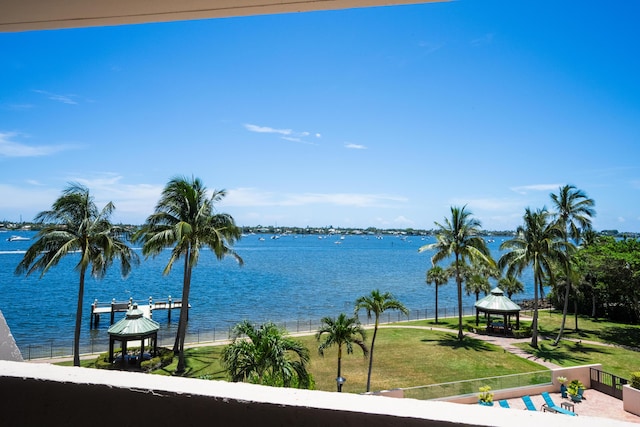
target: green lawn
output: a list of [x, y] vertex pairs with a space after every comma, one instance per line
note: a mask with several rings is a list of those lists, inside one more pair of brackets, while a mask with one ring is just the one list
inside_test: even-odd
[[[432, 320], [405, 322], [381, 328], [376, 343], [372, 381], [372, 390], [409, 387], [471, 379], [536, 371], [545, 369], [535, 363], [510, 354], [500, 348], [468, 336], [461, 342], [456, 340], [457, 318], [446, 318], [437, 324]], [[541, 340], [539, 349], [534, 351], [527, 343], [517, 345], [541, 358], [563, 366], [572, 366], [596, 363], [601, 363], [605, 371], [627, 378], [631, 371], [640, 370], [640, 353], [626, 348], [588, 344], [583, 341], [596, 341], [624, 346], [640, 347], [640, 326], [630, 325], [580, 318], [580, 333], [567, 330], [566, 337], [583, 340], [582, 344], [567, 340], [554, 348], [549, 341]], [[218, 379], [224, 380], [226, 376], [220, 364], [221, 346], [194, 347], [186, 350], [186, 376], [195, 378]], [[317, 342], [313, 336], [297, 337], [311, 350], [310, 370], [315, 380], [316, 389], [332, 391], [336, 388], [335, 378], [337, 371], [337, 349], [331, 347], [322, 358], [317, 352]], [[357, 347], [354, 354], [343, 356], [342, 374], [347, 380], [342, 391], [358, 393], [365, 391], [368, 362]], [[541, 334], [554, 338], [557, 333], [561, 318], [561, 314], [554, 312], [541, 312], [539, 317]], [[451, 333], [425, 329], [393, 327], [395, 326], [426, 326], [452, 329]], [[175, 358], [174, 363], [155, 373], [162, 375], [172, 375], [178, 362]], [[466, 324], [475, 324], [475, 317], [470, 316], [463, 319]], [[84, 360], [82, 366], [93, 367], [93, 360]], [[573, 328], [573, 318], [569, 318], [566, 326]]]
[[[536, 371], [544, 369], [539, 365], [506, 352], [501, 348], [467, 336], [462, 342], [458, 342], [455, 334], [428, 330], [404, 328], [380, 328], [376, 341], [371, 388], [375, 390], [416, 386], [469, 379]], [[337, 349], [326, 350], [324, 358], [317, 355], [317, 341], [312, 336], [299, 338], [312, 352], [311, 371], [314, 375], [317, 390], [336, 390]], [[342, 391], [358, 393], [366, 390], [367, 361], [357, 349], [354, 354], [343, 356], [342, 374], [347, 380]]]

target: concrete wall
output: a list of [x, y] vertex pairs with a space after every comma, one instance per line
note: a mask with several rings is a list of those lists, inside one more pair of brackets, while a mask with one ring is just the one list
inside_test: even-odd
[[558, 425], [573, 427], [628, 426], [629, 423], [586, 417], [560, 417], [549, 413], [525, 411], [502, 411], [478, 405], [461, 405], [447, 402], [423, 401], [343, 393], [275, 388], [246, 384], [160, 376], [154, 375], [6, 361], [0, 361], [0, 401], [2, 426], [63, 425], [113, 426], [118, 425], [178, 425], [182, 426], [225, 425], [259, 427], [280, 426], [365, 426], [370, 427], [409, 426], [443, 427], [460, 426], [531, 427]]
[[623, 385], [623, 409], [628, 412], [640, 416], [640, 390], [634, 388], [627, 384], [628, 385]]

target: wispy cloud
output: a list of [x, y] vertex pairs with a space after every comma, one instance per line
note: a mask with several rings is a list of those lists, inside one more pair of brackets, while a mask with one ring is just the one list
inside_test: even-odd
[[3, 107], [4, 109], [12, 111], [25, 111], [33, 108], [35, 106], [32, 104], [5, 104]]
[[76, 105], [79, 103], [73, 98], [77, 98], [77, 95], [70, 94], [68, 95], [57, 94], [42, 90], [32, 90], [36, 93], [41, 94], [45, 96], [50, 100], [66, 104], [72, 105]]
[[278, 129], [264, 126], [260, 126], [251, 124], [244, 124], [244, 126], [247, 130], [251, 132], [262, 133], [272, 133], [284, 135], [289, 135], [293, 134], [293, 130], [289, 129]]
[[356, 149], [360, 150], [367, 149], [367, 147], [363, 145], [359, 144], [349, 143], [345, 143], [345, 148], [350, 149]]
[[254, 188], [239, 188], [237, 189], [229, 190], [228, 194], [223, 203], [227, 206], [297, 206], [322, 204], [327, 205], [365, 207], [381, 207], [390, 206], [407, 203], [408, 199], [404, 197], [385, 194], [335, 193], [278, 193], [266, 191]]
[[291, 129], [280, 129], [266, 126], [262, 126], [251, 124], [244, 124], [245, 129], [251, 132], [260, 133], [274, 134], [281, 135], [281, 139], [287, 140], [287, 141], [313, 145], [317, 145], [304, 139], [305, 138], [312, 136], [317, 139], [321, 138], [321, 133], [313, 133], [306, 131], [298, 132]]
[[471, 40], [471, 45], [474, 46], [482, 46], [487, 45], [492, 43], [494, 38], [494, 34], [493, 33], [489, 33], [475, 39]]
[[423, 41], [422, 41], [417, 45], [422, 49], [422, 53], [426, 55], [433, 53], [440, 49], [445, 45], [441, 43], [439, 44], [431, 42]]
[[35, 157], [52, 155], [58, 152], [69, 150], [77, 147], [70, 145], [56, 145], [36, 146], [32, 146], [17, 142], [13, 140], [19, 135], [16, 133], [0, 133], [0, 157]]
[[511, 187], [510, 190], [517, 193], [525, 195], [530, 192], [549, 191], [557, 190], [563, 184], [535, 184], [533, 185]]

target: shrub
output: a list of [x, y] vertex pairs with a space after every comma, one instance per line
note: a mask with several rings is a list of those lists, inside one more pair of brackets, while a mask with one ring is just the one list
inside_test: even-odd
[[638, 389], [640, 389], [640, 371], [636, 371], [631, 373], [631, 378], [630, 383], [631, 387]]
[[480, 393], [478, 394], [478, 398], [480, 402], [490, 403], [493, 402], [493, 394], [491, 391], [490, 393], [491, 387], [487, 385], [484, 386], [480, 387], [479, 388]]

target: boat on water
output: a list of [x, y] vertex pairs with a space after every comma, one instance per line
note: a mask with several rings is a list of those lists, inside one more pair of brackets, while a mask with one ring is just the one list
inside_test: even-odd
[[20, 236], [15, 236], [15, 235], [8, 238], [7, 241], [11, 242], [14, 241], [29, 241], [30, 239], [31, 238]]

